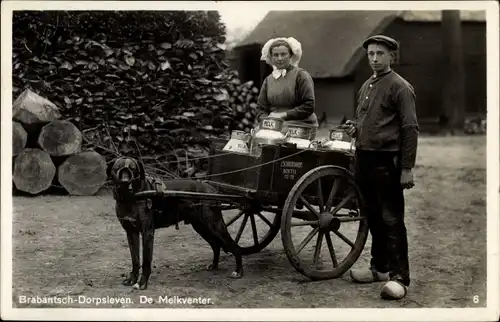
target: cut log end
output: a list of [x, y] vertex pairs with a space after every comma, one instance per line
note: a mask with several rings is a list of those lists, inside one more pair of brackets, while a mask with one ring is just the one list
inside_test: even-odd
[[55, 175], [56, 169], [48, 153], [39, 149], [24, 149], [15, 159], [13, 174], [13, 180], [15, 185], [18, 190], [35, 195], [48, 189], [51, 185]]
[[47, 99], [37, 94], [29, 89], [26, 89], [14, 102], [12, 107], [13, 109], [13, 119], [21, 123], [26, 124], [47, 123], [60, 118], [61, 115], [57, 106]]
[[41, 131], [38, 139], [38, 143], [42, 149], [52, 156], [67, 156], [79, 153], [81, 149], [83, 138], [82, 134], [76, 126], [70, 122], [65, 120], [55, 120], [44, 126]]
[[106, 169], [107, 169], [105, 158], [96, 152], [90, 151], [85, 151], [69, 157], [58, 169], [58, 176], [60, 184], [72, 195], [94, 195], [106, 183], [107, 177]]
[[21, 153], [26, 146], [28, 138], [28, 134], [20, 123], [13, 121], [12, 124], [12, 152], [13, 156], [16, 156]]

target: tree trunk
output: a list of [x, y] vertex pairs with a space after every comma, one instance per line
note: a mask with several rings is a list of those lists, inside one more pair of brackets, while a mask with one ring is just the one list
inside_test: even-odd
[[443, 105], [442, 125], [446, 127], [451, 133], [463, 133], [463, 129], [465, 117], [465, 71], [463, 53], [462, 36], [460, 10], [442, 10], [442, 28], [443, 60], [443, 95], [442, 99]]
[[13, 102], [13, 118], [14, 120], [24, 124], [30, 124], [47, 123], [60, 118], [61, 116], [58, 107], [47, 99], [33, 92], [29, 89], [27, 89]]
[[104, 157], [93, 151], [85, 151], [69, 157], [66, 161], [62, 163], [58, 170], [58, 175], [59, 183], [72, 195], [93, 195], [105, 184], [107, 177], [107, 165]]
[[15, 185], [18, 190], [29, 193], [34, 195], [46, 190], [50, 187], [54, 178], [56, 172], [56, 168], [53, 163], [48, 153], [39, 149], [24, 149], [15, 159], [13, 175], [13, 180]]
[[38, 139], [38, 143], [41, 148], [52, 156], [69, 156], [80, 152], [83, 138], [82, 134], [78, 128], [69, 121], [61, 120], [55, 120], [44, 126], [41, 131]]
[[26, 146], [28, 137], [28, 134], [20, 123], [13, 121], [12, 124], [12, 156], [16, 156], [21, 153]]

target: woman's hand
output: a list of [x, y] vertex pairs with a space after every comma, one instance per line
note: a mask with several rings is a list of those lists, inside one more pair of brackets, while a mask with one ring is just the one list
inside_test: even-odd
[[286, 112], [271, 112], [269, 115], [269, 117], [283, 119], [287, 116]]

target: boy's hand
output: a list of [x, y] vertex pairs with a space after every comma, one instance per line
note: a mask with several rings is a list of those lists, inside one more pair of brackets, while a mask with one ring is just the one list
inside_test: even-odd
[[346, 133], [352, 137], [355, 137], [356, 135], [356, 122], [349, 120], [347, 120], [343, 125], [342, 123], [341, 128], [346, 129]]
[[412, 169], [402, 169], [401, 178], [401, 184], [404, 189], [410, 189], [414, 187], [414, 179], [412, 171]]

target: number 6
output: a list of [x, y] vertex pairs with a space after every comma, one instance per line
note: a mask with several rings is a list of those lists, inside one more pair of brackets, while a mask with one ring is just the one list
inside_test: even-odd
[[473, 303], [477, 304], [478, 302], [479, 304], [479, 296], [477, 295], [476, 294], [473, 298]]

